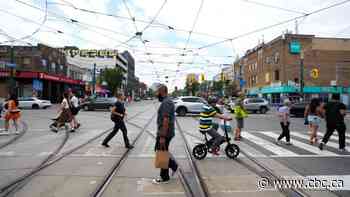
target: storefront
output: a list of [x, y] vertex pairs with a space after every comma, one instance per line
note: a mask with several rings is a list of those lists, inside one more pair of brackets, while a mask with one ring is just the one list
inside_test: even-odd
[[[16, 71], [14, 78], [16, 82], [16, 86], [17, 92], [19, 97], [36, 96], [40, 98], [49, 100], [54, 103], [59, 102], [63, 92], [69, 88], [77, 90], [78, 94], [82, 93], [84, 91], [84, 87], [85, 83], [79, 80], [75, 80], [64, 76], [58, 76], [50, 74], [51, 75], [44, 73], [40, 72], [24, 71]], [[8, 71], [0, 71], [1, 80], [0, 81], [0, 86], [3, 98], [6, 96], [5, 92], [7, 92], [7, 80], [10, 75]]]
[[[295, 86], [285, 85], [279, 86], [268, 86], [260, 88], [253, 88], [248, 91], [248, 96], [256, 96], [263, 97], [270, 101], [270, 103], [275, 104], [281, 103], [284, 98], [296, 99], [300, 98], [300, 88]], [[350, 88], [339, 87], [333, 86], [307, 86], [303, 88], [304, 98], [305, 101], [308, 101], [315, 97], [320, 98], [325, 102], [326, 102], [330, 99], [332, 94], [340, 94], [342, 102], [348, 105], [350, 104], [349, 101]]]

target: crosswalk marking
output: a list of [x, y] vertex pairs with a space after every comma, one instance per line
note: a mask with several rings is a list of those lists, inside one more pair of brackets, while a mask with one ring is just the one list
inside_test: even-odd
[[[321, 151], [318, 147], [314, 146], [301, 142], [300, 142], [297, 140], [293, 140], [292, 143], [298, 147], [306, 150], [313, 153], [320, 155], [338, 155], [334, 153], [326, 150]], [[273, 138], [277, 138], [279, 135], [275, 133], [271, 132], [262, 132], [262, 134], [269, 136]], [[297, 134], [292, 134], [295, 135]]]
[[272, 152], [277, 155], [286, 156], [297, 156], [297, 154], [279, 146], [275, 144], [261, 138], [255, 136], [249, 133], [245, 132], [244, 131], [241, 135], [245, 138], [254, 143]]
[[[339, 144], [336, 143], [331, 141], [328, 141], [327, 144], [327, 146], [337, 149], [339, 148]], [[292, 135], [306, 139], [310, 139], [306, 137], [308, 136], [304, 136], [298, 133]], [[350, 152], [350, 148], [346, 147], [345, 146], [346, 151]], [[318, 141], [320, 142], [323, 140], [321, 139]]]

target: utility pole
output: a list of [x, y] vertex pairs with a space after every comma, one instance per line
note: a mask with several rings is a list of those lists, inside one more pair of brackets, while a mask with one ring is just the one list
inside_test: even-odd
[[10, 71], [9, 88], [9, 93], [17, 93], [15, 87], [15, 83], [14, 76], [15, 78], [14, 74], [15, 70], [14, 71], [15, 59], [14, 48], [13, 44], [11, 44], [10, 53], [10, 62], [12, 65], [10, 67]]
[[304, 81], [304, 52], [305, 51], [301, 50], [300, 55], [300, 93], [302, 97], [304, 97], [303, 93]]
[[94, 96], [95, 92], [96, 78], [96, 63], [94, 63], [93, 68], [92, 84], [92, 93]]

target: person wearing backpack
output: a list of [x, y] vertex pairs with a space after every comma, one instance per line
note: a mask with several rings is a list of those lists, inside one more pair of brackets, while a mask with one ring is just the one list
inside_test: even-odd
[[9, 128], [9, 123], [11, 120], [14, 121], [15, 128], [16, 130], [16, 134], [20, 133], [17, 131], [18, 127], [18, 122], [20, 118], [21, 114], [19, 109], [18, 108], [19, 103], [18, 102], [17, 95], [13, 93], [11, 93], [7, 102], [5, 105], [5, 109], [7, 110], [5, 114], [5, 132], [7, 132]]
[[70, 93], [70, 99], [71, 105], [70, 109], [72, 114], [72, 119], [74, 127], [73, 132], [80, 127], [80, 123], [77, 121], [76, 117], [80, 110], [79, 100], [76, 96], [76, 94], [75, 90], [71, 90]]

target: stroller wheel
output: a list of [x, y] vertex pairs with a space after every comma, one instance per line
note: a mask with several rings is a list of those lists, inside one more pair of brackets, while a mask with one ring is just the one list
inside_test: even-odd
[[195, 158], [199, 160], [201, 160], [205, 158], [207, 154], [207, 148], [205, 144], [199, 144], [197, 145], [196, 145], [193, 149], [192, 153]]
[[228, 144], [225, 149], [225, 152], [227, 156], [228, 157], [232, 159], [236, 158], [239, 155], [240, 151], [239, 147], [235, 144]]

